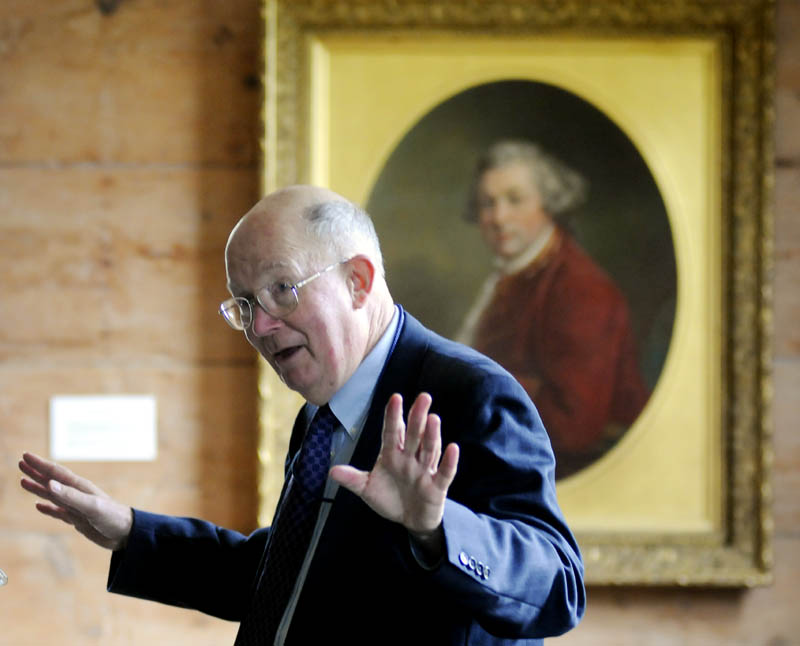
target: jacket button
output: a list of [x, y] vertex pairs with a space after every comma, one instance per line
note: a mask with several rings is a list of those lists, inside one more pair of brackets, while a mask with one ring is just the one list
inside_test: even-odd
[[460, 563], [464, 566], [467, 566], [469, 562], [469, 556], [463, 551], [461, 551], [459, 555], [459, 559]]

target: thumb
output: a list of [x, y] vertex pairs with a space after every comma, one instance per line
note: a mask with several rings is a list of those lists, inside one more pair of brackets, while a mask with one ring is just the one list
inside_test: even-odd
[[330, 469], [330, 477], [336, 482], [360, 497], [366, 487], [369, 475], [368, 472], [359, 470], [349, 465], [336, 465]]
[[75, 511], [85, 516], [95, 509], [96, 505], [91, 504], [96, 496], [84, 492], [55, 480], [50, 480], [48, 484], [48, 488], [52, 495], [52, 502]]

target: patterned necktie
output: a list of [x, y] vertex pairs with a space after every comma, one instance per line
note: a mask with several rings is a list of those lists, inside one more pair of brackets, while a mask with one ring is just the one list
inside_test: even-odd
[[318, 410], [309, 427], [299, 455], [292, 470], [293, 474], [287, 492], [272, 529], [262, 570], [250, 610], [242, 622], [234, 646], [260, 646], [272, 644], [279, 625], [286, 608], [307, 551], [316, 521], [330, 464], [331, 437], [339, 422], [326, 404]]

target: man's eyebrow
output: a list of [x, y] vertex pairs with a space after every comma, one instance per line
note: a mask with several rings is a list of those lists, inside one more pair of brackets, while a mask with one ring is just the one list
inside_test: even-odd
[[270, 261], [264, 261], [260, 262], [257, 266], [258, 270], [258, 274], [266, 274], [270, 272], [275, 270], [288, 269], [292, 266], [292, 263], [288, 261], [278, 260], [274, 260]]
[[[292, 266], [292, 263], [287, 261], [277, 260], [279, 261], [262, 261], [257, 267], [256, 276], [265, 277], [271, 273], [280, 270], [291, 270]], [[241, 288], [234, 282], [227, 282], [227, 290], [232, 293], [243, 292], [247, 290]]]

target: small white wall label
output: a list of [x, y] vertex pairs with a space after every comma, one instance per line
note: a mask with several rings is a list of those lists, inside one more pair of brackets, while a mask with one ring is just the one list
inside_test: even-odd
[[157, 451], [156, 412], [156, 398], [152, 395], [60, 395], [51, 397], [50, 404], [50, 455], [55, 460], [68, 461], [155, 461]]

